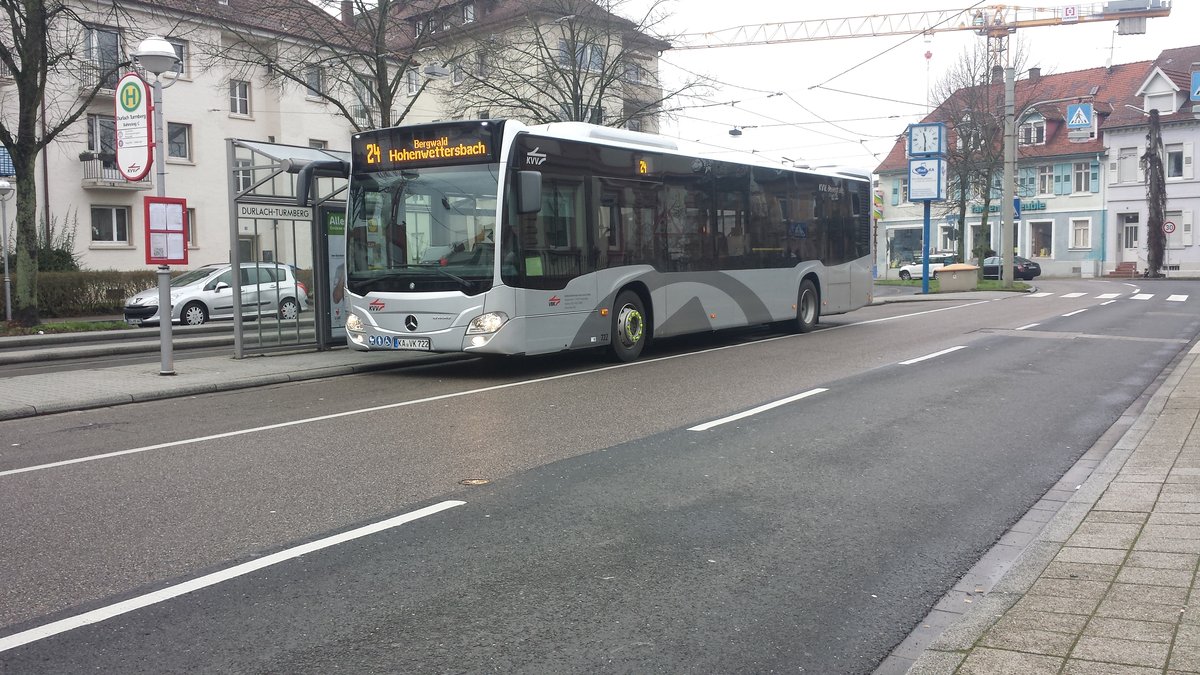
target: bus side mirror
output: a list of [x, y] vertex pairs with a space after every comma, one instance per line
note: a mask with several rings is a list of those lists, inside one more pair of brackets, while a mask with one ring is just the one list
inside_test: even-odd
[[522, 215], [538, 213], [541, 209], [542, 199], [541, 195], [542, 175], [539, 171], [517, 171], [516, 189], [517, 195], [517, 212]]

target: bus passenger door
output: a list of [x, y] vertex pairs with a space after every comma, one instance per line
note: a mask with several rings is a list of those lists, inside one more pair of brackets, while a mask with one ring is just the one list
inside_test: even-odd
[[521, 222], [521, 253], [525, 274], [524, 306], [519, 308], [527, 317], [526, 338], [528, 353], [543, 353], [596, 345], [597, 332], [590, 322], [598, 305], [592, 232], [588, 228], [587, 191], [583, 182], [572, 176], [556, 176], [545, 172], [542, 187], [542, 208], [535, 218], [523, 218]]

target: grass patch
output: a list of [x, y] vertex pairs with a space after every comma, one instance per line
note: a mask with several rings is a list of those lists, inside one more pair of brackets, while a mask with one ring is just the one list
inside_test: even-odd
[[126, 330], [132, 328], [122, 321], [63, 321], [59, 322], [45, 323], [32, 327], [24, 327], [12, 322], [0, 322], [0, 336], [16, 336], [42, 334], [83, 332], [115, 330]]

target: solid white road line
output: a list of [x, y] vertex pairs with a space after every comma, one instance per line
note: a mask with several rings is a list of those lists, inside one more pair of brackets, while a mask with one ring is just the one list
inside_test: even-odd
[[899, 362], [900, 365], [910, 365], [951, 353], [966, 348], [966, 346], [956, 346], [944, 350], [923, 356], [908, 360]]
[[1087, 311], [1086, 307], [1082, 309], [1067, 313], [1068, 314], [1063, 314], [1062, 317], [1070, 317]]
[[737, 420], [799, 400], [821, 393], [828, 391], [826, 388], [817, 388], [805, 392], [770, 403], [739, 413], [689, 428], [688, 431], [705, 431], [720, 425]]
[[1100, 304], [1102, 305], [1100, 306], [1106, 306], [1112, 304], [1116, 302], [1116, 300], [1109, 300]]
[[1017, 328], [1014, 330], [1024, 330], [1032, 328], [1037, 326], [1041, 324], [1037, 323], [1032, 323]]
[[454, 507], [465, 505], [464, 501], [448, 500], [402, 515], [279, 552], [220, 571], [150, 593], [5, 637], [0, 638], [0, 653], [83, 626], [100, 622], [113, 617], [155, 604], [247, 574], [291, 559], [386, 530]]

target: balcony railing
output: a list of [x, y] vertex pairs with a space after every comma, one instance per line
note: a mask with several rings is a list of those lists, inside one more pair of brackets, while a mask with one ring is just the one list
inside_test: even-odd
[[153, 188], [153, 183], [148, 177], [138, 181], [128, 181], [117, 168], [115, 161], [115, 155], [111, 153], [97, 153], [85, 152], [80, 155], [80, 159], [83, 166], [83, 177], [81, 186], [86, 189], [147, 190]]

